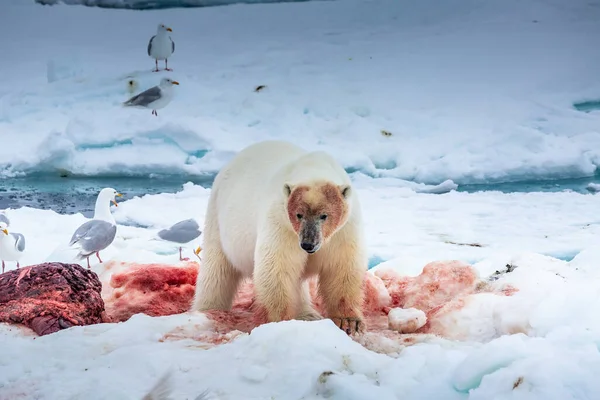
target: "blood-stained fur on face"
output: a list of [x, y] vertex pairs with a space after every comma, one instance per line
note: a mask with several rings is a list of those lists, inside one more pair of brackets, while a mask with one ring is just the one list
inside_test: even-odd
[[348, 215], [348, 205], [346, 201], [350, 194], [351, 189], [349, 185], [338, 186], [330, 183], [325, 183], [311, 186], [304, 185], [292, 186], [285, 184], [284, 193], [288, 196], [287, 205], [287, 213], [294, 230], [298, 235], [300, 248], [310, 254], [319, 250], [323, 242], [327, 240], [340, 227], [344, 224]]

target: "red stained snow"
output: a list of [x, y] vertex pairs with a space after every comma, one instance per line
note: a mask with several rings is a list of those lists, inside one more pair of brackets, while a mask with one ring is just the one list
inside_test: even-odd
[[[407, 345], [420, 341], [419, 335], [402, 335], [389, 329], [387, 314], [392, 307], [417, 308], [425, 312], [428, 320], [427, 324], [418, 330], [417, 334], [432, 334], [444, 336], [443, 324], [436, 324], [437, 320], [463, 308], [471, 295], [482, 292], [492, 292], [501, 296], [511, 296], [517, 289], [509, 287], [495, 292], [486, 284], [478, 279], [472, 267], [456, 260], [428, 263], [418, 277], [404, 277], [391, 270], [379, 270], [375, 274], [368, 272], [365, 276], [365, 300], [363, 308], [367, 326], [367, 338], [358, 340], [368, 347], [374, 334]], [[188, 262], [182, 267], [159, 264], [129, 264], [125, 272], [114, 272], [109, 282], [112, 290], [104, 292], [107, 314], [115, 321], [123, 321], [137, 313], [144, 313], [153, 316], [169, 315], [186, 312], [189, 308], [193, 298], [198, 266], [197, 262]], [[218, 344], [227, 342], [243, 332], [247, 333], [257, 326], [266, 322], [265, 313], [254, 302], [253, 284], [247, 280], [240, 286], [231, 311], [210, 311], [205, 313], [213, 324], [213, 332], [198, 328], [197, 330], [181, 327], [165, 335], [164, 340], [172, 340], [182, 338], [192, 338], [204, 343]], [[311, 280], [310, 285], [315, 308], [323, 314], [322, 301], [318, 298], [316, 280]]]
[[108, 296], [104, 291], [106, 313], [114, 321], [125, 321], [135, 314], [142, 313], [152, 316], [161, 316], [182, 313], [188, 311], [193, 297], [198, 269], [198, 263], [187, 263], [183, 268], [160, 264], [130, 264], [126, 272], [114, 273], [110, 280], [110, 287], [113, 289]]

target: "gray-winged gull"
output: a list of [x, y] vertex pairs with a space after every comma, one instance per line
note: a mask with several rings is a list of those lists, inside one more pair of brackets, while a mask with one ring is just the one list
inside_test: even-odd
[[112, 188], [105, 188], [100, 191], [97, 198], [95, 206], [95, 210], [93, 219], [81, 225], [74, 233], [69, 243], [69, 247], [80, 249], [76, 257], [81, 260], [86, 258], [88, 269], [90, 268], [89, 257], [95, 253], [100, 263], [104, 262], [100, 258], [99, 252], [107, 248], [113, 241], [116, 235], [117, 228], [115, 220], [110, 211], [110, 204], [111, 202], [117, 206], [116, 197], [121, 197], [122, 195]]
[[180, 83], [169, 78], [163, 78], [158, 86], [155, 86], [131, 98], [122, 104], [123, 106], [130, 107], [153, 109], [152, 114], [157, 116], [156, 110], [163, 108], [171, 102], [173, 95], [173, 85], [178, 85]]
[[0, 222], [4, 222], [8, 228], [10, 225], [10, 221], [8, 217], [3, 213], [0, 212]]
[[[161, 400], [168, 399], [173, 390], [172, 371], [169, 371], [161, 377], [159, 379], [152, 388], [141, 400]], [[209, 400], [209, 391], [205, 390], [204, 392], [197, 396], [194, 400]]]
[[[176, 223], [168, 229], [164, 229], [158, 232], [158, 237], [164, 240], [181, 244], [188, 244], [200, 236], [201, 232], [199, 228], [199, 224], [193, 219], [188, 219]], [[190, 258], [182, 258], [182, 248], [180, 245], [179, 249], [180, 261], [188, 261]], [[197, 256], [201, 249], [201, 248], [199, 246], [194, 252]]]
[[5, 261], [16, 261], [17, 268], [20, 268], [19, 260], [23, 255], [25, 248], [25, 238], [22, 234], [14, 232], [9, 233], [8, 229], [8, 225], [6, 222], [0, 221], [0, 258], [2, 261], [2, 274], [5, 270]]
[[167, 32], [172, 32], [171, 28], [167, 27], [163, 24], [159, 24], [158, 26], [156, 35], [152, 36], [148, 43], [147, 52], [149, 56], [155, 59], [155, 64], [156, 68], [153, 72], [158, 72], [158, 60], [165, 60], [165, 70], [170, 71], [173, 70], [168, 68], [168, 58], [175, 52], [175, 46], [174, 42], [168, 34]]

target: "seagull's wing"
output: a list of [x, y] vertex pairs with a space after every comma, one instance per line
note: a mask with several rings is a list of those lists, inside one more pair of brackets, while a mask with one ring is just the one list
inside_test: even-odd
[[25, 249], [25, 236], [19, 233], [10, 233], [10, 235], [14, 238], [15, 242], [15, 247], [19, 252], [23, 252]]
[[79, 227], [74, 234], [68, 246], [72, 246], [78, 243], [82, 250], [82, 254], [90, 254], [107, 248], [113, 241], [116, 235], [117, 226], [109, 223], [109, 222], [98, 220], [90, 220]]
[[175, 44], [173, 40], [169, 37], [171, 41], [172, 45], [172, 53], [174, 53], [175, 49]]
[[159, 237], [164, 240], [180, 243], [187, 243], [198, 237], [201, 233], [198, 223], [193, 219], [188, 219], [179, 222], [167, 229], [162, 230], [157, 233]]
[[154, 38], [157, 36], [155, 35], [151, 37], [148, 44], [147, 51], [148, 55], [151, 56], [152, 43]]
[[192, 218], [175, 223], [171, 228], [168, 229], [175, 230], [198, 230], [199, 226], [196, 220]]
[[10, 226], [10, 221], [6, 215], [2, 213], [0, 213], [0, 222], [4, 222], [7, 226]]
[[157, 100], [161, 98], [162, 95], [161, 90], [157, 85], [139, 94], [134, 96], [125, 102], [124, 101], [123, 105], [128, 106], [147, 106]]
[[168, 400], [172, 391], [172, 387], [171, 372], [169, 371], [161, 377], [146, 395], [141, 400]]
[[193, 400], [208, 400], [209, 398], [209, 393], [207, 389]]
[[[172, 377], [172, 373], [169, 371], [160, 378], [146, 395], [141, 400], [166, 400], [170, 398], [170, 395], [173, 389]], [[194, 399], [196, 400], [208, 400], [209, 392], [206, 390]]]

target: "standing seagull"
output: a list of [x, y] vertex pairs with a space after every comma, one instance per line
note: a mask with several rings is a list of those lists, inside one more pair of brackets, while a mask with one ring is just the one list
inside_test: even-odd
[[167, 67], [168, 63], [168, 58], [174, 53], [175, 47], [174, 42], [166, 32], [172, 32], [171, 28], [167, 27], [163, 24], [159, 24], [157, 30], [157, 34], [151, 37], [148, 44], [147, 52], [149, 56], [155, 59], [156, 68], [153, 72], [158, 72], [158, 60], [165, 60], [165, 71], [173, 71]]
[[19, 260], [23, 254], [25, 247], [25, 239], [23, 235], [19, 233], [8, 233], [8, 224], [2, 221], [0, 223], [0, 258], [2, 261], [2, 273], [4, 273], [5, 267], [5, 261], [16, 261], [17, 265], [17, 269], [20, 268]]
[[[179, 222], [167, 229], [164, 229], [158, 232], [159, 237], [164, 240], [181, 244], [187, 244], [191, 242], [195, 239], [200, 236], [201, 232], [198, 223], [193, 219], [188, 219]], [[182, 258], [182, 248], [180, 245], [179, 249], [180, 261], [188, 261], [190, 258]], [[193, 252], [197, 255], [200, 251], [200, 247]]]
[[155, 86], [131, 98], [122, 104], [127, 107], [146, 108], [152, 109], [152, 114], [157, 116], [157, 109], [163, 108], [171, 102], [173, 95], [173, 85], [179, 85], [179, 82], [167, 78], [163, 78], [158, 86]]
[[100, 258], [99, 252], [107, 248], [113, 241], [116, 235], [117, 228], [115, 220], [110, 211], [110, 201], [117, 206], [116, 197], [121, 197], [122, 195], [112, 188], [105, 188], [100, 191], [96, 201], [95, 210], [93, 219], [81, 225], [74, 233], [68, 246], [80, 250], [76, 257], [81, 260], [86, 257], [88, 269], [90, 269], [89, 257], [95, 253], [100, 263], [104, 262]]

